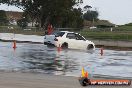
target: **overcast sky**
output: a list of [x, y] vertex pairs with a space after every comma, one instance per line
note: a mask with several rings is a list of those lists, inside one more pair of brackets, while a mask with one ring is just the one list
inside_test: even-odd
[[100, 15], [99, 18], [101, 19], [105, 19], [109, 20], [109, 21], [114, 23], [117, 24], [125, 24], [131, 22], [132, 22], [132, 0], [84, 0], [84, 5], [90, 5], [94, 8], [98, 8], [96, 9], [98, 10]]
[[[125, 24], [131, 22], [132, 22], [132, 0], [83, 0], [84, 2], [81, 7], [86, 6], [84, 5], [89, 5], [93, 7], [94, 10], [96, 8], [98, 11], [100, 15], [99, 18], [101, 19], [108, 20], [113, 23], [118, 24]], [[8, 10], [15, 11], [13, 10], [17, 11], [21, 11], [21, 10], [15, 7], [11, 6], [10, 7], [5, 5], [0, 5], [0, 9]]]

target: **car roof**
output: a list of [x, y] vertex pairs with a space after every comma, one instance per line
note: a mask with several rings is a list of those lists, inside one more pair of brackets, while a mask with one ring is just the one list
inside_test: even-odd
[[60, 32], [70, 33], [74, 33], [76, 32], [65, 31], [61, 31]]

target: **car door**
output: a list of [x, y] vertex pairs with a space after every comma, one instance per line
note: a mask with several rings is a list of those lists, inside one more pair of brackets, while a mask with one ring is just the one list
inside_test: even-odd
[[76, 49], [77, 45], [76, 44], [76, 40], [75, 33], [67, 33], [66, 38], [67, 38], [68, 48]]
[[86, 49], [87, 46], [86, 39], [81, 36], [81, 35], [77, 33], [75, 34], [76, 40], [76, 45], [77, 47], [75, 48], [80, 49]]

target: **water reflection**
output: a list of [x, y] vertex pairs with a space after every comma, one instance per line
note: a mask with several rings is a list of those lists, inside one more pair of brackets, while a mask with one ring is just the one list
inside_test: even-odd
[[72, 72], [73, 70], [77, 70], [76, 65], [79, 65], [76, 62], [71, 59], [68, 58], [66, 54], [67, 52], [68, 51], [63, 51], [63, 55], [62, 53], [58, 53], [56, 50], [56, 48], [51, 48], [53, 49], [45, 47], [42, 51], [42, 48], [40, 51], [39, 49], [34, 47], [35, 48], [29, 49], [28, 49], [25, 51], [21, 53], [21, 58], [25, 58], [23, 60], [24, 63], [28, 64], [27, 67], [30, 71], [39, 72], [47, 73], [50, 74], [61, 75], [65, 75], [65, 72], [69, 71]]

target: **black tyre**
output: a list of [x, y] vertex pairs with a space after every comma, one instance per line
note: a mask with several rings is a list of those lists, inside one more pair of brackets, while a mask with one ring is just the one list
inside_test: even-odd
[[89, 44], [87, 47], [87, 50], [92, 50], [94, 48], [93, 44]]
[[61, 46], [62, 49], [68, 49], [68, 43], [63, 43]]
[[49, 48], [53, 48], [56, 47], [52, 44], [47, 44], [47, 47]]

